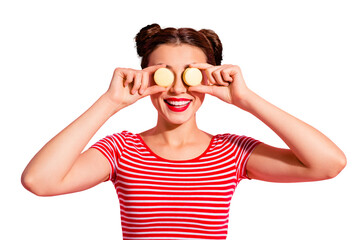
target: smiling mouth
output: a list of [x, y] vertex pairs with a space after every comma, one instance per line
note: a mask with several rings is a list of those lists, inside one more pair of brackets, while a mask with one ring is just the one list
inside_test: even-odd
[[192, 100], [186, 99], [182, 99], [170, 98], [168, 99], [164, 99], [164, 101], [167, 105], [170, 110], [177, 112], [185, 111], [188, 107]]

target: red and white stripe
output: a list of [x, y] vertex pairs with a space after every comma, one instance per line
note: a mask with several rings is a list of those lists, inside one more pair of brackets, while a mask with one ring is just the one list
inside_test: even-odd
[[255, 146], [260, 142], [252, 138], [230, 134], [219, 134], [214, 136], [206, 151], [198, 157], [190, 160], [168, 160], [160, 157], [151, 151], [138, 134], [134, 134], [127, 131], [126, 131], [103, 138], [92, 146], [100, 151], [105, 155], [113, 169], [110, 177], [116, 189], [120, 203], [123, 240], [136, 240], [165, 239], [169, 240], [214, 239], [226, 239], [227, 234], [230, 202], [236, 187], [242, 179], [247, 178], [245, 164]]

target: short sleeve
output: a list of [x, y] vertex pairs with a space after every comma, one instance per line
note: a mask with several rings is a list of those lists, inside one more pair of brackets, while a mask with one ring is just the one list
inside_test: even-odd
[[261, 142], [253, 138], [245, 136], [236, 136], [233, 140], [233, 142], [235, 146], [236, 151], [235, 152], [235, 157], [236, 179], [236, 184], [237, 184], [243, 179], [251, 179], [247, 176], [246, 165], [246, 164], [252, 152], [258, 144], [262, 143]]
[[115, 134], [107, 136], [98, 141], [89, 148], [94, 148], [98, 150], [105, 156], [109, 163], [111, 167], [111, 169], [110, 176], [108, 180], [110, 180], [114, 182], [116, 178], [116, 171], [118, 164], [118, 162], [121, 156], [123, 149], [125, 139], [124, 138], [123, 134], [119, 134]]

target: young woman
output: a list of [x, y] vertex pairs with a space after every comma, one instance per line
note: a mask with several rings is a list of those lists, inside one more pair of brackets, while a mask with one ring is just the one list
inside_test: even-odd
[[[142, 57], [142, 70], [119, 68], [115, 69], [109, 88], [89, 109], [46, 144], [34, 157], [23, 172], [22, 181], [25, 188], [39, 196], [50, 196], [82, 191], [110, 179], [114, 184], [120, 201], [123, 239], [226, 239], [230, 201], [237, 185], [243, 179], [255, 179], [274, 182], [297, 182], [322, 180], [334, 177], [346, 166], [346, 159], [342, 151], [330, 140], [320, 132], [307, 124], [283, 111], [257, 95], [246, 86], [240, 68], [235, 65], [221, 65], [222, 55], [222, 45], [217, 35], [211, 30], [202, 30], [198, 31], [188, 28], [171, 28], [161, 29], [159, 25], [154, 24], [143, 27], [136, 37], [138, 54]], [[210, 94], [222, 100], [254, 115], [274, 131], [287, 145], [289, 149], [276, 148], [246, 136], [234, 134], [218, 134], [214, 136], [199, 129], [196, 123], [196, 113], [204, 100], [205, 94]], [[111, 116], [145, 96], [150, 96], [153, 104], [158, 112], [158, 119], [155, 127], [139, 134], [123, 131], [104, 138], [85, 151], [85, 147], [96, 132]], [[153, 75], [156, 70], [164, 67], [170, 70], [175, 76], [174, 82], [168, 87], [157, 86], [154, 82]], [[204, 81], [198, 86], [187, 86], [182, 79], [183, 72], [189, 67], [201, 69]]]

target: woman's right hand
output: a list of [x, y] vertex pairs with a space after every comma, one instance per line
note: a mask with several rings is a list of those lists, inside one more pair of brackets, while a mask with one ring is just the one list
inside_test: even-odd
[[139, 70], [124, 68], [116, 68], [113, 75], [109, 88], [105, 94], [114, 106], [115, 110], [114, 114], [121, 109], [126, 107], [132, 104], [138, 100], [149, 95], [158, 93], [166, 91], [166, 88], [153, 84], [153, 76], [155, 71], [160, 68], [166, 65], [155, 65]]
[[34, 156], [25, 169], [22, 175], [22, 183], [25, 188], [37, 195], [42, 196], [51, 196], [81, 191], [94, 186], [106, 180], [110, 172], [109, 164], [104, 155], [94, 149], [89, 149], [84, 152], [82, 152], [91, 139], [98, 130], [111, 116], [121, 109], [148, 95], [168, 90], [153, 83], [153, 72], [164, 65], [157, 65], [140, 70], [116, 68], [109, 88], [91, 107], [54, 137]]

